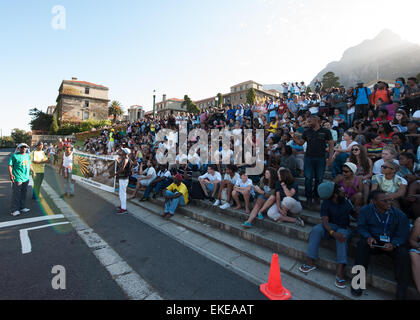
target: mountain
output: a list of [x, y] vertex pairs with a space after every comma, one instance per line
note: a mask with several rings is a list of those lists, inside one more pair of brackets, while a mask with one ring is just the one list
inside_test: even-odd
[[420, 46], [403, 40], [400, 36], [385, 28], [378, 36], [371, 40], [366, 40], [360, 44], [345, 51], [341, 60], [329, 63], [325, 69], [318, 73], [311, 83], [311, 85], [318, 79], [322, 79], [323, 75], [330, 71], [334, 72], [340, 79], [339, 81], [346, 87], [355, 86], [357, 82], [361, 80], [365, 83], [378, 79], [388, 79], [393, 80], [401, 76], [406, 78], [412, 76], [416, 76], [420, 71]]

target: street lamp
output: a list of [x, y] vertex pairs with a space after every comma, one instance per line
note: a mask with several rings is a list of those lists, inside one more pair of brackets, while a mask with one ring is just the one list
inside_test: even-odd
[[156, 94], [156, 90], [154, 90], [153, 93], [153, 119], [155, 119], [155, 102]]
[[216, 96], [215, 101], [216, 101], [216, 105], [215, 106], [217, 110], [218, 107], [218, 102], [219, 98], [220, 97]]

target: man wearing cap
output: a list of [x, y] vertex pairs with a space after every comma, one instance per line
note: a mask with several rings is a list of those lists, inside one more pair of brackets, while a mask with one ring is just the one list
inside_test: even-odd
[[37, 175], [33, 178], [34, 182], [33, 195], [32, 199], [39, 199], [40, 188], [44, 178], [45, 166], [46, 163], [49, 163], [49, 161], [43, 150], [43, 144], [41, 141], [36, 144], [36, 149], [31, 152], [30, 155], [32, 165], [36, 174]]
[[372, 93], [370, 89], [365, 87], [363, 81], [359, 81], [356, 88], [355, 89], [353, 94], [355, 103], [356, 113], [357, 120], [364, 119], [366, 119], [368, 115], [369, 107], [369, 103]]
[[347, 254], [347, 247], [352, 234], [350, 227], [350, 215], [354, 215], [354, 209], [351, 203], [346, 199], [344, 189], [340, 186], [332, 182], [326, 182], [318, 186], [318, 193], [320, 198], [324, 200], [321, 207], [322, 224], [316, 225], [312, 230], [309, 239], [309, 243], [307, 251], [307, 262], [298, 269], [302, 272], [308, 273], [316, 269], [315, 262], [318, 258], [318, 253], [321, 240], [336, 240], [337, 264], [335, 286], [341, 289], [346, 288], [345, 283], [345, 267], [348, 263]]
[[[389, 256], [393, 259], [397, 282], [396, 299], [401, 300], [406, 299], [406, 292], [408, 285], [411, 272], [409, 255], [407, 247], [407, 242], [410, 235], [410, 230], [408, 218], [402, 211], [392, 206], [392, 196], [382, 191], [375, 191], [371, 193], [372, 200], [372, 204], [362, 207], [359, 214], [357, 231], [361, 235], [361, 239], [358, 243], [355, 264], [364, 266], [367, 270], [369, 263], [370, 254], [385, 254]], [[351, 293], [356, 296], [360, 296], [364, 293], [362, 289], [354, 289], [352, 286]]]
[[173, 217], [176, 209], [179, 205], [184, 206], [189, 203], [188, 194], [188, 190], [186, 186], [182, 182], [182, 176], [178, 173], [174, 178], [174, 182], [166, 189], [165, 196], [165, 211], [162, 217], [169, 219]]
[[34, 179], [36, 178], [36, 174], [32, 166], [30, 156], [26, 151], [30, 148], [26, 143], [22, 143], [18, 145], [18, 151], [13, 154], [9, 161], [9, 165], [8, 166], [10, 179], [12, 182], [12, 190], [13, 188], [11, 207], [11, 215], [16, 216], [22, 213], [26, 213], [30, 211], [30, 209], [26, 208], [26, 198], [27, 188], [29, 183], [29, 179], [30, 171], [32, 171]]
[[117, 176], [119, 183], [119, 196], [121, 205], [117, 209], [117, 214], [121, 215], [128, 214], [126, 200], [127, 202], [127, 188], [129, 180], [131, 173], [131, 162], [128, 157], [131, 152], [131, 150], [127, 148], [120, 149], [120, 154], [121, 160], [117, 164], [117, 172], [109, 176], [110, 179]]

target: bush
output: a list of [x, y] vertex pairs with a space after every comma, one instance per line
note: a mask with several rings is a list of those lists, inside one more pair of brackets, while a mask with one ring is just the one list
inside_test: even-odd
[[16, 147], [16, 143], [14, 141], [12, 137], [8, 136], [5, 136], [0, 139], [0, 148], [14, 148]]
[[65, 122], [67, 123], [62, 123], [58, 131], [57, 130], [57, 135], [69, 135], [78, 133], [83, 132], [91, 131], [92, 128], [98, 129], [102, 127], [108, 126], [112, 125], [110, 120], [100, 120], [102, 121], [91, 120], [82, 122], [78, 123], [73, 123]]

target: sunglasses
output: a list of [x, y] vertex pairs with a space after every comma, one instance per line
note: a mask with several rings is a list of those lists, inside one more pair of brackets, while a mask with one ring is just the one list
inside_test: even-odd
[[355, 151], [360, 151], [360, 149], [359, 148], [355, 148], [351, 150], [354, 152]]

